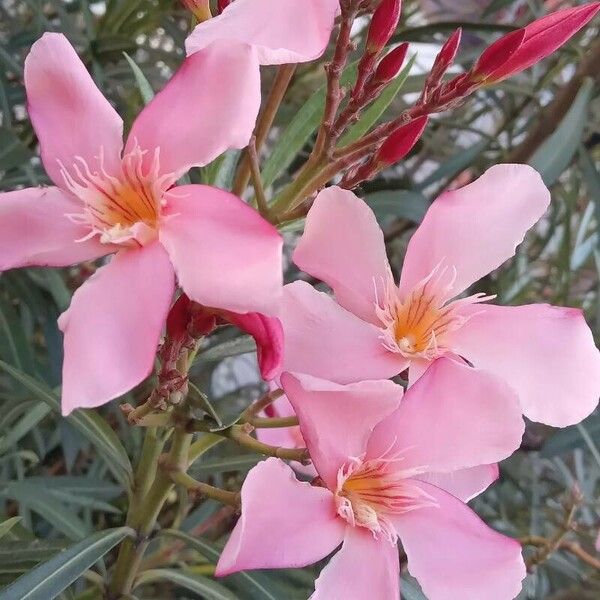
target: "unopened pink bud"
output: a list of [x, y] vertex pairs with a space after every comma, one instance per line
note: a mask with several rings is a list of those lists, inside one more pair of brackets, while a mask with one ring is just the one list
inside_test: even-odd
[[535, 21], [528, 26], [502, 37], [486, 49], [473, 68], [471, 72], [473, 79], [485, 82], [498, 82], [526, 69], [551, 54], [566, 42], [592, 19], [600, 10], [600, 2], [593, 2], [588, 4], [555, 12]]
[[399, 161], [407, 155], [421, 137], [428, 122], [428, 116], [421, 116], [395, 130], [386, 140], [382, 145], [376, 155], [375, 161], [382, 165], [391, 165]]
[[400, 73], [408, 51], [409, 44], [405, 42], [392, 50], [380, 61], [376, 69], [374, 77], [374, 81], [381, 83], [390, 81], [396, 77]]
[[367, 38], [367, 52], [374, 54], [380, 52], [385, 46], [396, 29], [399, 20], [401, 9], [401, 0], [382, 0], [375, 11], [372, 18]]

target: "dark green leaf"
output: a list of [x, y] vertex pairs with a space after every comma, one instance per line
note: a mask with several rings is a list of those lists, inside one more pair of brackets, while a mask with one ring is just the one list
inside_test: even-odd
[[[117, 479], [126, 487], [130, 485], [132, 478], [132, 467], [126, 452], [114, 431], [108, 425], [99, 414], [91, 410], [76, 410], [67, 419], [84, 437], [90, 441], [105, 458], [109, 467]], [[10, 375], [31, 393], [48, 404], [56, 413], [60, 414], [60, 402], [55, 393], [42, 383], [38, 382], [29, 376], [0, 360], [0, 368]]]
[[528, 163], [540, 173], [545, 183], [549, 186], [555, 182], [569, 165], [580, 144], [588, 118], [589, 104], [595, 85], [594, 80], [586, 77], [572, 105], [558, 127], [554, 132], [535, 153]]
[[2, 592], [2, 600], [52, 600], [78, 578], [103, 556], [126, 537], [135, 535], [133, 530], [127, 527], [123, 527], [99, 532], [70, 547], [24, 575]]
[[145, 571], [139, 576], [136, 582], [136, 587], [146, 584], [153, 583], [160, 581], [169, 581], [188, 590], [196, 593], [202, 598], [206, 600], [237, 600], [236, 596], [224, 586], [208, 578], [193, 574], [192, 572], [172, 569], [155, 569]]

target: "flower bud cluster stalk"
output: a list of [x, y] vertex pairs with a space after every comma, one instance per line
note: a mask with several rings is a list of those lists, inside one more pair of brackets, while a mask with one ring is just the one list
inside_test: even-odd
[[400, 1], [384, 0], [377, 5], [367, 34], [364, 52], [359, 62], [357, 79], [346, 105], [336, 117], [343, 95], [338, 79], [346, 63], [351, 46], [349, 32], [361, 3], [342, 2], [342, 18], [334, 58], [328, 68], [328, 89], [326, 107], [316, 144], [309, 160], [297, 173], [293, 182], [275, 199], [272, 209], [272, 220], [278, 224], [305, 214], [315, 193], [336, 176], [342, 175], [341, 185], [350, 189], [373, 177], [381, 170], [404, 158], [422, 134], [429, 116], [458, 106], [479, 88], [496, 83], [524, 70], [546, 57], [566, 42], [600, 12], [600, 2], [594, 2], [556, 12], [502, 37], [488, 47], [470, 70], [444, 82], [444, 76], [455, 60], [461, 39], [461, 29], [456, 30], [443, 45], [426, 80], [418, 102], [395, 118], [376, 127], [356, 142], [340, 147], [336, 144], [348, 127], [359, 119], [363, 111], [399, 73], [406, 56], [408, 45], [403, 43], [380, 58], [398, 23], [400, 14]]

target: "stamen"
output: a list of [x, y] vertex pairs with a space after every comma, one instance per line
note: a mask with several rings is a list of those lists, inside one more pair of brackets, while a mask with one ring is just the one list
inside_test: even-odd
[[375, 304], [375, 312], [382, 324], [382, 343], [391, 352], [399, 353], [408, 358], [420, 358], [432, 360], [448, 351], [444, 338], [451, 332], [463, 326], [471, 317], [461, 314], [459, 309], [464, 305], [485, 302], [494, 298], [481, 293], [452, 301], [452, 290], [457, 275], [455, 267], [448, 268], [440, 263], [404, 298], [400, 298], [399, 291], [391, 277], [384, 283], [384, 297], [381, 303], [377, 300]]
[[90, 232], [78, 241], [83, 241], [98, 235], [102, 243], [128, 245], [144, 245], [155, 238], [161, 208], [164, 204], [164, 193], [175, 183], [176, 175], [172, 174], [160, 175], [160, 152], [158, 148], [154, 151], [149, 165], [144, 166], [145, 151], [135, 142], [134, 147], [121, 160], [120, 172], [116, 174], [107, 172], [105, 167], [104, 150], [100, 147], [99, 160], [99, 171], [92, 172], [84, 157], [77, 156], [69, 169], [59, 161], [60, 168], [67, 188], [84, 204], [82, 213], [65, 215], [73, 222], [89, 226]]
[[336, 500], [338, 514], [353, 526], [364, 527], [370, 530], [376, 539], [381, 535], [392, 544], [397, 543], [398, 535], [393, 524], [393, 516], [430, 506], [437, 506], [434, 499], [422, 490], [414, 478], [426, 471], [426, 467], [415, 467], [407, 469], [399, 468], [398, 463], [404, 460], [400, 452], [396, 451], [393, 455], [387, 457], [395, 443], [380, 458], [364, 461], [364, 458], [352, 458], [339, 469], [337, 477]]

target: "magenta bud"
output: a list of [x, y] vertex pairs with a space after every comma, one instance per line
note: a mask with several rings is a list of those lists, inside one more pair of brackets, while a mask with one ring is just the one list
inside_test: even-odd
[[421, 137], [428, 122], [428, 116], [421, 116], [395, 130], [386, 140], [382, 145], [376, 155], [375, 160], [378, 164], [389, 166], [399, 161], [407, 155]]
[[382, 0], [375, 11], [372, 18], [367, 38], [367, 51], [372, 54], [377, 54], [383, 49], [396, 29], [399, 19], [401, 11], [401, 0]]
[[471, 71], [471, 75], [474, 80], [485, 82], [498, 82], [526, 69], [551, 54], [566, 42], [592, 19], [600, 10], [600, 2], [593, 2], [584, 5], [555, 12], [533, 22], [525, 27], [504, 36], [489, 46], [483, 53], [476, 63]]
[[389, 52], [384, 57], [379, 63], [376, 69], [374, 77], [374, 81], [381, 83], [388, 82], [395, 78], [400, 72], [404, 63], [407, 53], [409, 45], [406, 41]]
[[217, 6], [218, 8], [219, 13], [223, 12], [228, 5], [230, 4], [231, 0], [218, 0]]
[[439, 76], [443, 75], [453, 62], [456, 56], [460, 43], [462, 35], [462, 28], [457, 28], [444, 44], [441, 49], [436, 58], [432, 70], [439, 74]]

